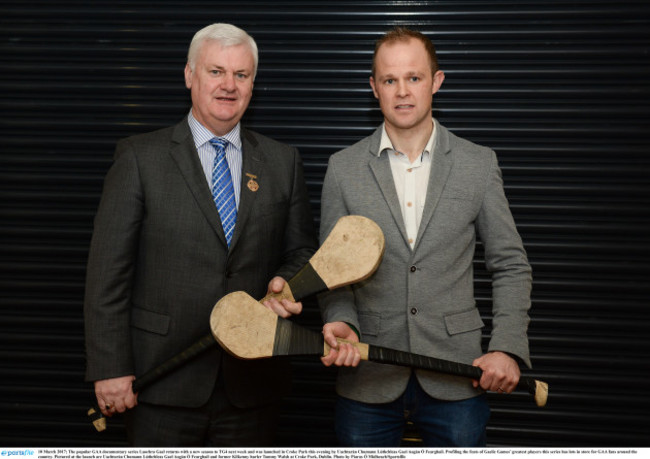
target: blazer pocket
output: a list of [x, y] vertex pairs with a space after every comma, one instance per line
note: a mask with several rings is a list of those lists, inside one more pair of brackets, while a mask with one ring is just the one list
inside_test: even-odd
[[379, 333], [381, 317], [380, 313], [368, 313], [360, 312], [358, 314], [359, 324], [361, 328], [360, 333], [363, 335], [373, 336], [377, 336]]
[[476, 308], [472, 308], [472, 309], [452, 314], [446, 315], [444, 318], [445, 324], [447, 331], [450, 335], [455, 335], [461, 333], [477, 330], [482, 328], [485, 325], [480, 316], [479, 310]]
[[166, 335], [168, 333], [170, 320], [169, 316], [140, 308], [134, 307], [131, 314], [131, 325], [142, 330], [162, 335]]
[[473, 191], [467, 189], [461, 188], [448, 188], [450, 189], [445, 189], [441, 197], [443, 199], [470, 201], [474, 199], [474, 195]]

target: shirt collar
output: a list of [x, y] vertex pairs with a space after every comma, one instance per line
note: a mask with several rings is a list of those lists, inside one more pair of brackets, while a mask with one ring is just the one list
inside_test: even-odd
[[[188, 123], [194, 139], [195, 145], [197, 149], [215, 137], [215, 135], [198, 121], [193, 115], [191, 109], [188, 118]], [[221, 137], [225, 139], [238, 150], [241, 151], [242, 142], [241, 139], [241, 126], [239, 122], [230, 132]]]
[[[380, 144], [377, 154], [378, 158], [385, 149], [396, 151], [394, 148], [386, 130], [385, 123], [382, 123], [382, 132]], [[435, 144], [435, 137], [437, 132], [435, 128], [435, 122], [432, 118], [433, 126], [432, 132], [423, 152], [431, 155], [433, 151], [433, 147]]]

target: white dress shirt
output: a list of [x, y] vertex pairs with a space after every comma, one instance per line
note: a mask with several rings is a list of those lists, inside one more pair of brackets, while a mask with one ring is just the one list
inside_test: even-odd
[[394, 149], [384, 125], [382, 129], [382, 136], [378, 156], [384, 151], [388, 154], [393, 177], [408, 238], [412, 250], [414, 246], [423, 212], [433, 156], [433, 147], [435, 140], [435, 123], [434, 128], [423, 152], [411, 163], [407, 155]]

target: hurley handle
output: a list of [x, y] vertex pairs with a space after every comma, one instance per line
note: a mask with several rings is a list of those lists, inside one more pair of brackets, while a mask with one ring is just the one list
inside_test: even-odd
[[198, 355], [215, 346], [216, 342], [211, 335], [207, 335], [195, 343], [182, 352], [176, 355], [160, 365], [148, 371], [133, 381], [132, 386], [133, 393], [137, 393], [144, 389], [181, 366]]
[[[481, 368], [472, 365], [391, 349], [360, 343], [350, 343], [360, 350], [361, 359], [379, 363], [390, 364], [434, 371], [447, 374], [480, 380], [483, 372]], [[534, 398], [537, 406], [542, 407], [546, 405], [548, 396], [548, 384], [526, 376], [521, 376], [518, 383], [517, 388], [527, 390]], [[324, 355], [329, 354], [330, 346], [324, 343]], [[346, 342], [344, 339], [338, 342]]]
[[[207, 335], [183, 351], [156, 367], [146, 372], [132, 381], [132, 389], [133, 393], [137, 393], [188, 362], [188, 361], [216, 345], [216, 342], [212, 335]], [[102, 414], [100, 409], [96, 403], [93, 407], [88, 410], [87, 414], [97, 431], [102, 431], [106, 429], [106, 419]]]

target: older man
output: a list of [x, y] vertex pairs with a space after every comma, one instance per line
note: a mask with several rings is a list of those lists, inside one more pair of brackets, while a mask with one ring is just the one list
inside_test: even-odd
[[[322, 298], [325, 338], [334, 348], [338, 337], [371, 344], [478, 365], [484, 370], [480, 382], [407, 368], [359, 361], [359, 351], [345, 344], [322, 360], [327, 365], [341, 365], [338, 381], [337, 433], [342, 446], [399, 446], [406, 421], [411, 421], [417, 426], [426, 446], [484, 446], [489, 410], [483, 391], [512, 392], [519, 379], [518, 360], [529, 365], [527, 330], [530, 302], [531, 270], [507, 202], [495, 152], [455, 136], [431, 117], [432, 98], [444, 82], [444, 74], [438, 67], [434, 46], [425, 35], [408, 29], [397, 28], [384, 35], [376, 44], [370, 83], [385, 120], [375, 133], [330, 158], [322, 195], [321, 235], [324, 239], [338, 218], [347, 214], [365, 215], [379, 224], [386, 238], [386, 249], [382, 264], [371, 279], [353, 288], [331, 292]], [[477, 234], [483, 242], [487, 267], [492, 273], [493, 299], [492, 334], [487, 353], [483, 355], [481, 342], [483, 322], [475, 304], [473, 286], [473, 260]]]
[[[241, 127], [240, 121], [250, 103], [257, 66], [257, 45], [245, 31], [228, 24], [214, 24], [196, 32], [189, 49], [184, 79], [192, 97], [192, 110], [178, 125], [119, 141], [106, 181], [96, 218], [88, 265], [85, 305], [87, 357], [87, 380], [94, 382], [99, 407], [106, 416], [126, 411], [127, 430], [132, 446], [271, 446], [278, 403], [289, 387], [287, 361], [244, 362], [234, 359], [219, 348], [208, 352], [139, 394], [130, 391], [133, 379], [209, 333], [209, 315], [214, 304], [227, 293], [242, 290], [259, 299], [269, 291], [277, 292], [308, 260], [317, 246], [298, 150]], [[265, 305], [284, 317], [301, 312], [301, 303], [270, 301]]]

